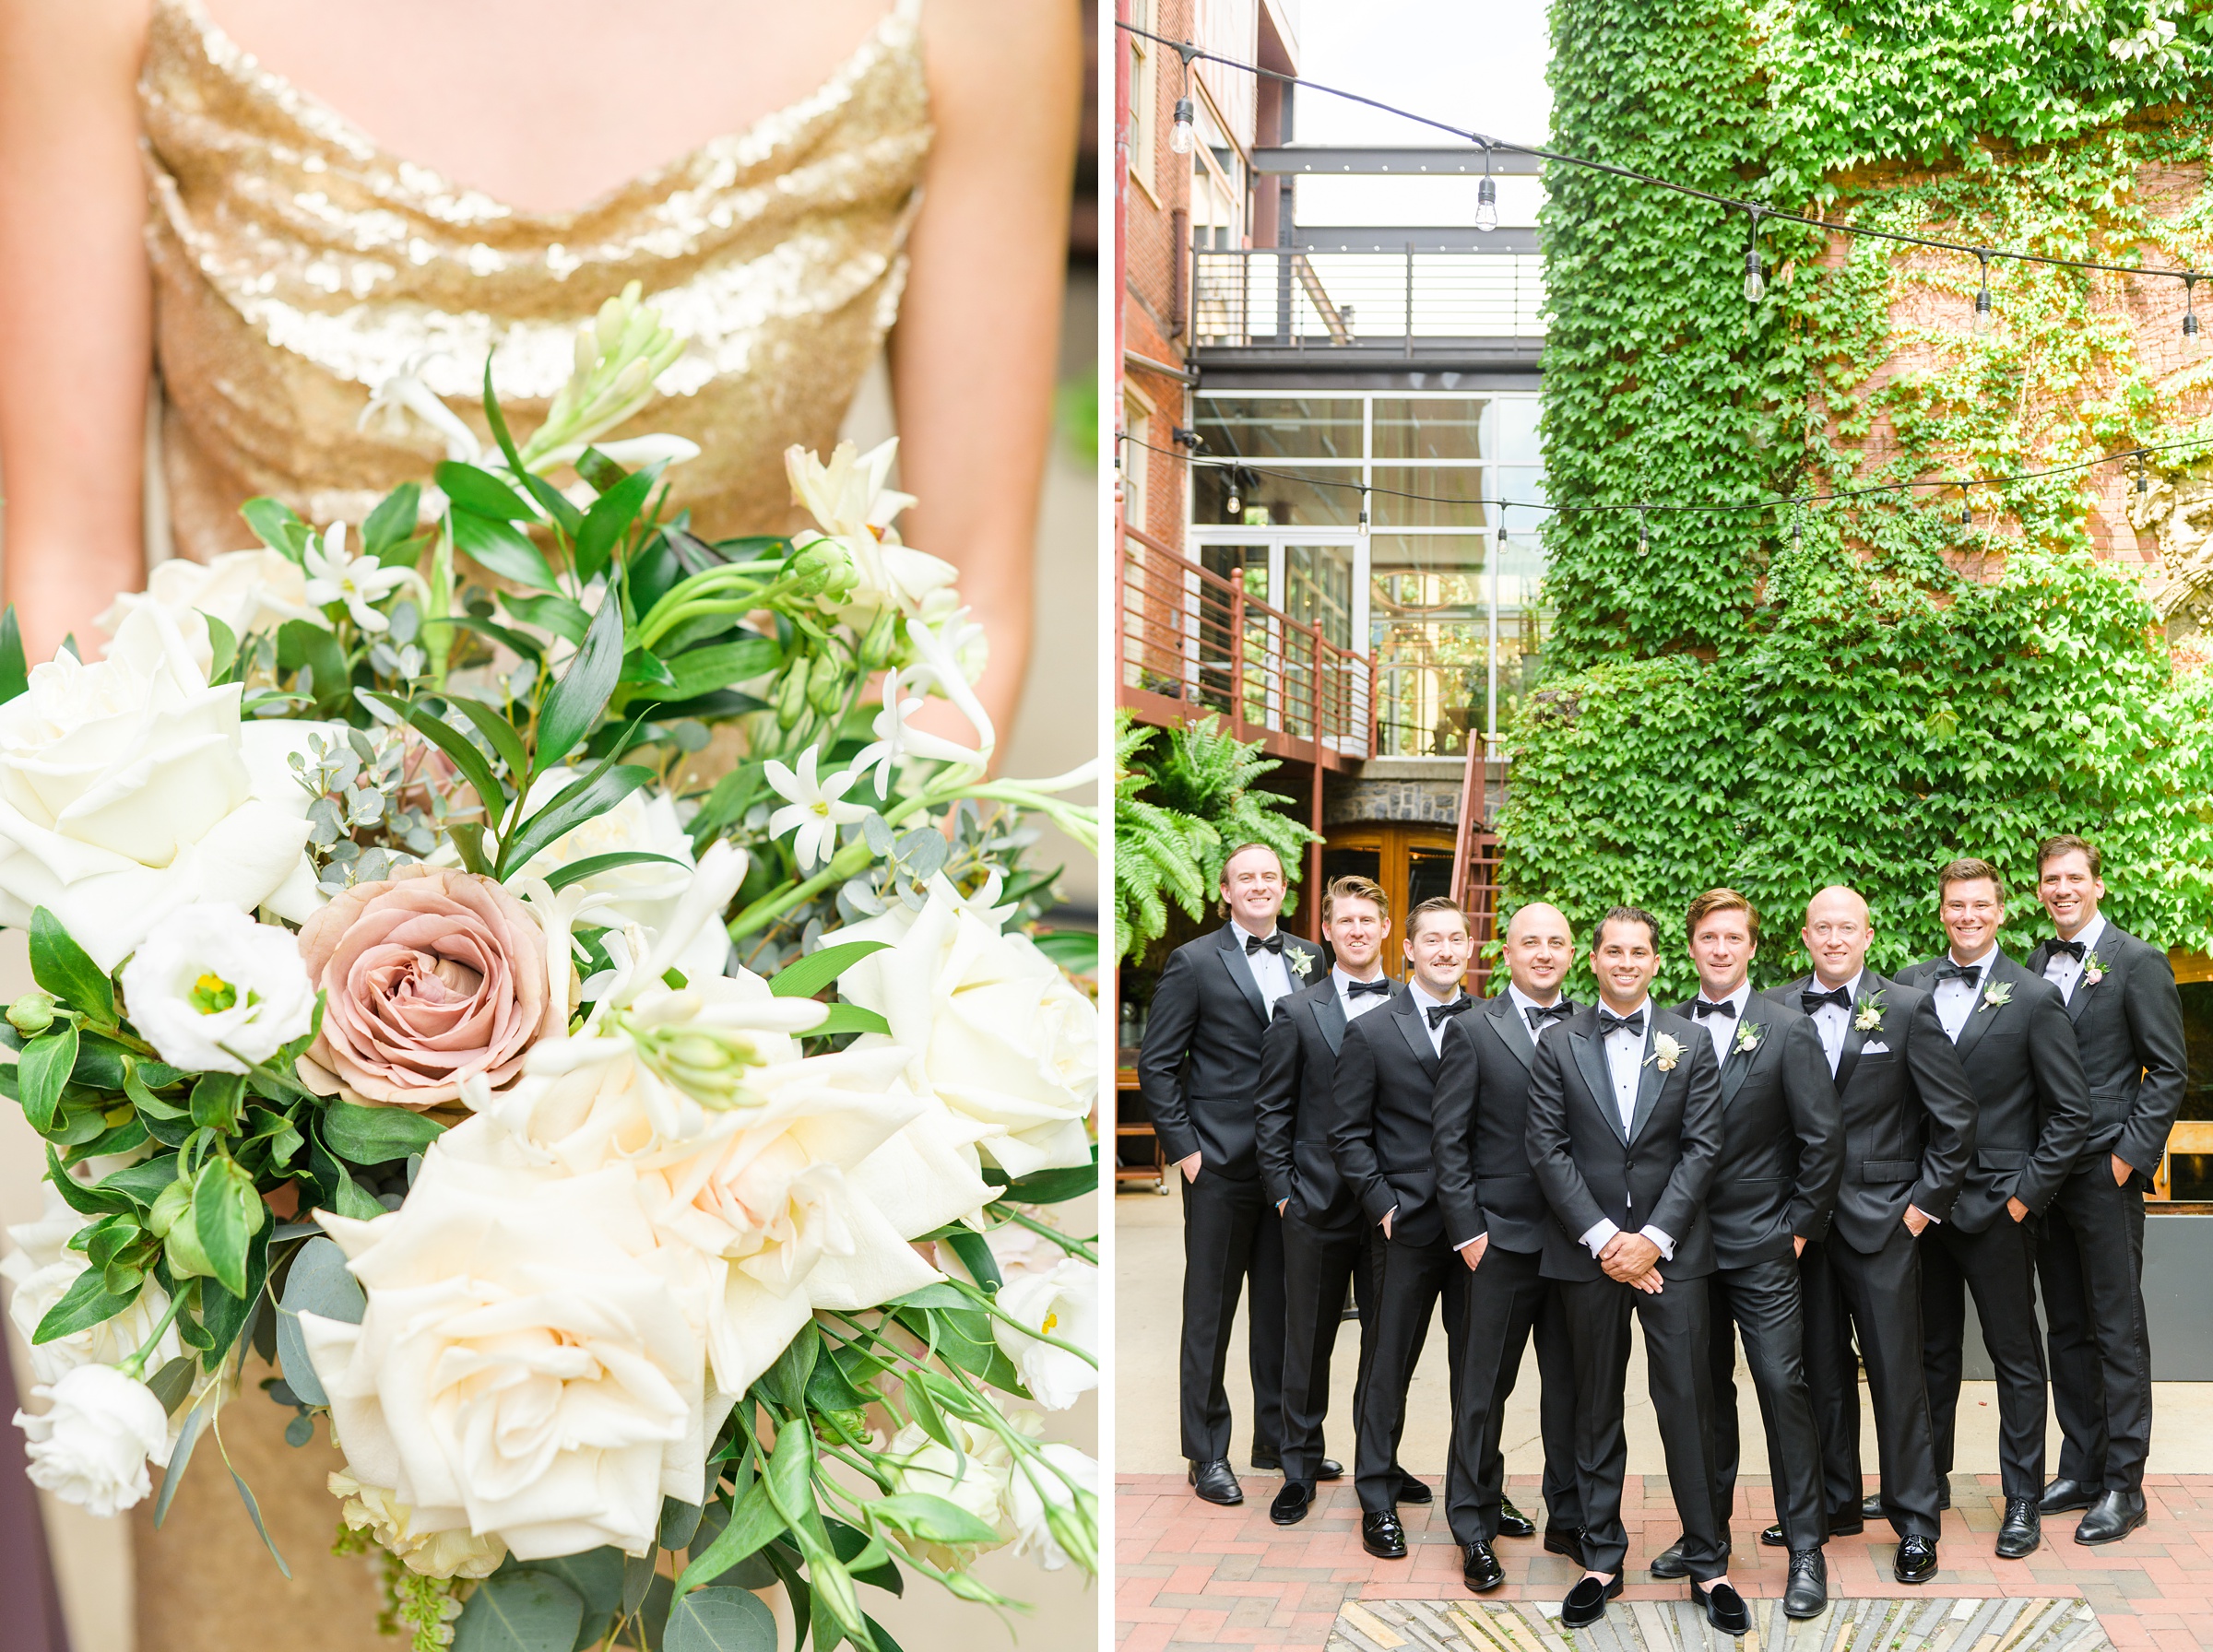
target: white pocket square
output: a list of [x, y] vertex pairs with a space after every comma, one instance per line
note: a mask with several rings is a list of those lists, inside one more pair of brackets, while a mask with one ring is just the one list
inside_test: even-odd
[[1861, 1053], [1864, 1056], [1890, 1053], [1887, 1044], [1878, 1040], [1866, 1042], [1863, 1046]]

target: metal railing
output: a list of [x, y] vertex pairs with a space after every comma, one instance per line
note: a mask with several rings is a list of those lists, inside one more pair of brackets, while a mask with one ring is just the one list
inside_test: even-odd
[[1296, 348], [1394, 348], [1405, 354], [1474, 339], [1540, 339], [1544, 336], [1543, 255], [1533, 251], [1421, 250], [1411, 242], [1397, 250], [1197, 250], [1193, 253], [1194, 339], [1197, 346]]
[[1150, 721], [1171, 724], [1213, 713], [1225, 715], [1236, 738], [1261, 740], [1272, 755], [1299, 757], [1330, 767], [1367, 758], [1374, 749], [1372, 674], [1369, 660], [1330, 641], [1320, 630], [1248, 595], [1239, 583], [1201, 567], [1146, 533], [1129, 528], [1118, 570], [1118, 702]]

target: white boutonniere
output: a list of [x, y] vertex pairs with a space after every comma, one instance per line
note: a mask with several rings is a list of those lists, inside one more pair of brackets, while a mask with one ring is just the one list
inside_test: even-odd
[[1649, 1058], [1662, 1073], [1672, 1071], [1683, 1054], [1684, 1046], [1673, 1037], [1664, 1033], [1654, 1033], [1653, 1055]]
[[2011, 1000], [2011, 984], [2003, 982], [1993, 982], [1983, 995], [1982, 1009], [1994, 1009], [2002, 1007]]
[[1760, 1024], [1747, 1021], [1740, 1024], [1735, 1036], [1734, 1050], [1738, 1053], [1750, 1054], [1756, 1051], [1759, 1044], [1763, 1030]]
[[2082, 985], [2094, 985], [2103, 978], [2106, 973], [2106, 966], [2094, 950], [2084, 959], [2079, 981]]
[[1311, 971], [1313, 961], [1311, 955], [1302, 950], [1286, 950], [1286, 959], [1290, 967], [1302, 980], [1308, 976]]
[[1885, 1007], [1883, 991], [1878, 990], [1868, 997], [1860, 1007], [1853, 1022], [1856, 1029], [1864, 1032], [1874, 1032], [1882, 1031]]

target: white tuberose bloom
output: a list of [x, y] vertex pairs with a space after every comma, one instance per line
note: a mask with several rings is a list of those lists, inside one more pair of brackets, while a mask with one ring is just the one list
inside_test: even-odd
[[[914, 499], [884, 486], [898, 446], [895, 437], [858, 458], [852, 442], [840, 442], [827, 466], [809, 451], [796, 444], [786, 451], [787, 467], [795, 501], [807, 509], [828, 537], [838, 540], [852, 561], [857, 579], [836, 606], [866, 614], [888, 608], [911, 616], [931, 616], [953, 605], [957, 569], [943, 560], [903, 545], [893, 521]], [[813, 539], [802, 534], [794, 542], [802, 549]]]
[[764, 773], [772, 787], [789, 802], [772, 815], [769, 824], [771, 834], [779, 837], [795, 830], [794, 849], [802, 872], [810, 872], [835, 853], [838, 828], [863, 820], [869, 811], [864, 806], [841, 801], [861, 774], [858, 768], [848, 768], [823, 779], [817, 779], [818, 749], [811, 747], [801, 755], [797, 772], [774, 759], [764, 764]]
[[[1024, 1272], [1006, 1279], [997, 1295], [998, 1305], [1008, 1317], [1058, 1340], [1095, 1351], [1099, 1339], [1097, 1268], [1071, 1257], [1047, 1273]], [[1031, 1397], [1047, 1410], [1065, 1410], [1099, 1385], [1099, 1370], [1081, 1358], [995, 1318], [994, 1334], [999, 1344], [1015, 1364]]]
[[169, 1422], [160, 1401], [142, 1384], [109, 1364], [86, 1364], [72, 1368], [54, 1383], [33, 1387], [32, 1398], [49, 1402], [44, 1413], [17, 1412], [13, 1421], [25, 1431], [31, 1482], [103, 1518], [136, 1505], [151, 1493], [148, 1459], [166, 1465], [170, 1453]]
[[293, 935], [282, 927], [261, 925], [231, 906], [200, 903], [179, 909], [157, 924], [121, 974], [127, 1012], [133, 1024], [170, 1065], [193, 1072], [214, 1071], [243, 1074], [310, 1030], [315, 997]]
[[347, 525], [342, 522], [331, 524], [319, 544], [311, 537], [303, 556], [308, 577], [304, 589], [308, 601], [320, 608], [342, 600], [358, 628], [366, 632], [383, 632], [390, 622], [372, 606], [408, 581], [408, 570], [399, 567], [384, 567], [373, 556], [348, 557], [345, 547]]

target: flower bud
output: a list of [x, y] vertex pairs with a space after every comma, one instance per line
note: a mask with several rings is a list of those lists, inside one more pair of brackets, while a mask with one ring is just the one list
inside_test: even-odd
[[827, 653], [814, 657], [807, 692], [807, 701], [817, 713], [825, 717], [834, 716], [843, 703], [846, 687], [844, 671], [839, 662]]
[[757, 1041], [749, 1032], [697, 1022], [670, 1025], [647, 1025], [638, 1017], [627, 1016], [620, 1022], [635, 1045], [641, 1062], [665, 1081], [706, 1108], [726, 1110], [751, 1103], [757, 1099], [744, 1082], [745, 1070], [763, 1063]]
[[790, 664], [775, 691], [775, 703], [779, 725], [787, 729], [794, 726], [805, 710], [809, 676], [809, 662], [803, 655]]
[[27, 1037], [35, 1036], [47, 1031], [56, 1019], [56, 999], [41, 990], [34, 990], [13, 1001], [6, 1013], [7, 1019], [16, 1031]]
[[859, 650], [859, 665], [863, 672], [872, 672], [890, 663], [896, 642], [896, 626], [900, 617], [896, 608], [887, 607], [879, 610], [862, 640]]

